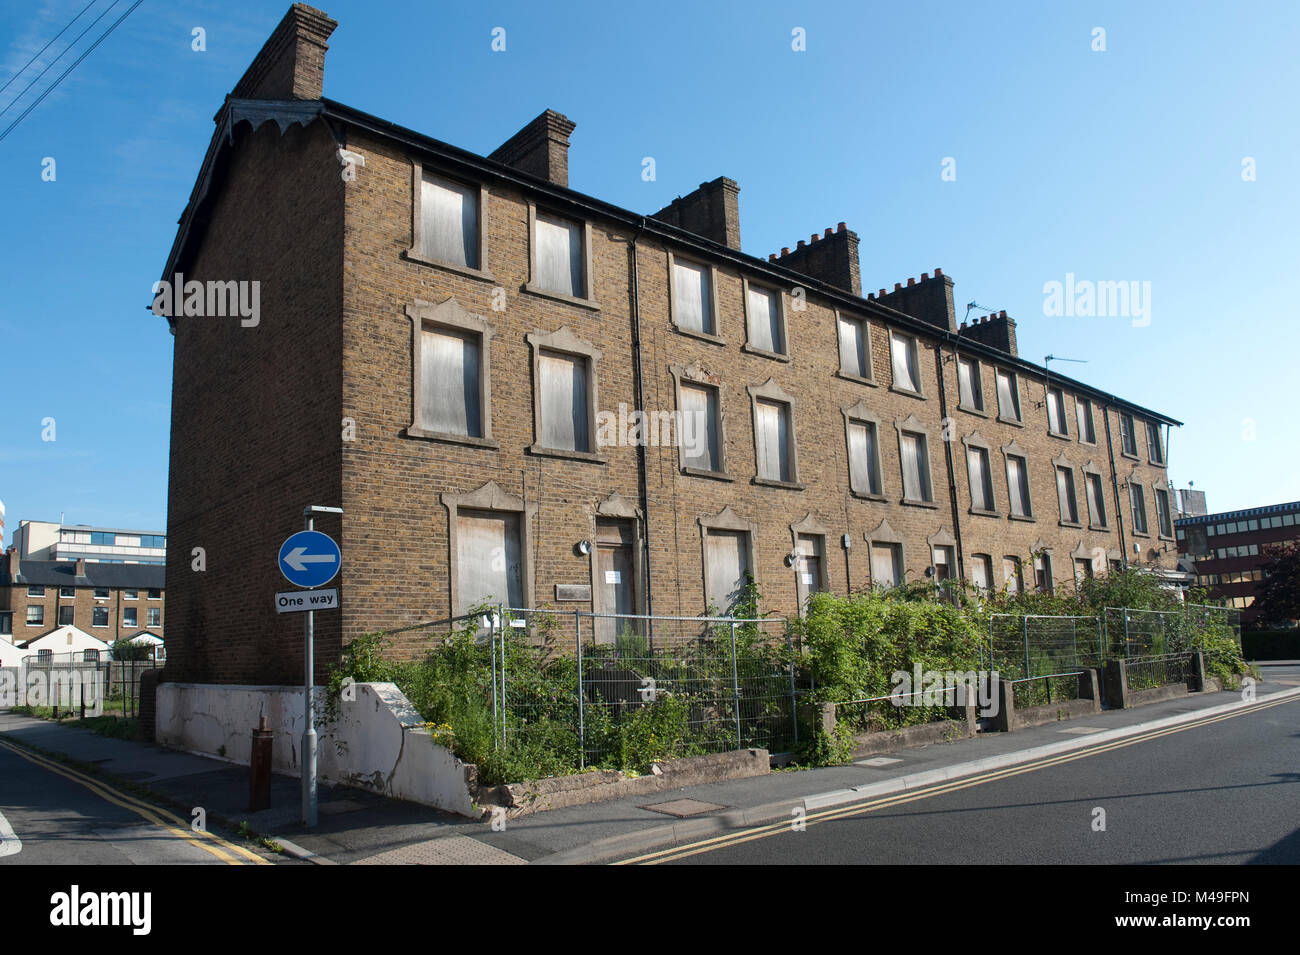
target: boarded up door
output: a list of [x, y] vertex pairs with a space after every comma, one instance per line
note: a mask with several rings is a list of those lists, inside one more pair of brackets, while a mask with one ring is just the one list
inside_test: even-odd
[[709, 531], [706, 540], [706, 598], [716, 611], [724, 615], [730, 614], [741, 595], [745, 582], [745, 574], [750, 570], [748, 556], [747, 535], [742, 531], [716, 531]]
[[[598, 519], [596, 531], [596, 581], [594, 591], [594, 608], [596, 613], [626, 615], [638, 613], [638, 605], [634, 557], [634, 530], [631, 520]], [[637, 621], [597, 617], [595, 623], [595, 638], [597, 643], [613, 643], [616, 635], [627, 629], [638, 632]]]
[[516, 513], [464, 509], [457, 513], [457, 572], [459, 605], [454, 612], [463, 613], [481, 603], [520, 607], [524, 605], [522, 581], [522, 549], [520, 543], [520, 516]]

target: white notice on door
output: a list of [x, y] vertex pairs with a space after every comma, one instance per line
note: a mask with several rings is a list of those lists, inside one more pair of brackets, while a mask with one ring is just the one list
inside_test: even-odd
[[814, 581], [814, 576], [810, 573], [806, 573], [802, 575], [804, 584], [809, 586], [813, 585]]
[[621, 572], [616, 570], [607, 570], [605, 573], [605, 582], [608, 584], [621, 584]]

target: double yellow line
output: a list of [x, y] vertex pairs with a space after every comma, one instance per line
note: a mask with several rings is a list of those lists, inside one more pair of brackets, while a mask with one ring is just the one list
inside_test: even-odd
[[[1042, 769], [1055, 766], [1251, 713], [1296, 701], [1296, 696], [1273, 702], [1266, 702], [1210, 717], [1148, 732], [1058, 756], [1047, 757], [1017, 766], [991, 771], [909, 792], [904, 792], [806, 815], [800, 822], [806, 826], [853, 817]], [[653, 865], [677, 860], [793, 831], [794, 816], [789, 820], [738, 830], [729, 834], [646, 854], [614, 863], [618, 865], [644, 864]]]
[[171, 812], [124, 793], [91, 776], [6, 741], [0, 740], [0, 748], [9, 751], [35, 765], [77, 783], [110, 803], [129, 810], [155, 825], [211, 854], [228, 865], [271, 865], [272, 863], [255, 853], [205, 830], [195, 830], [185, 821]]

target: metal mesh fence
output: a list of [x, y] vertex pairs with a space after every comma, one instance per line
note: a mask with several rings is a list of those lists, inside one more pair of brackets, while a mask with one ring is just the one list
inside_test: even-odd
[[140, 706], [140, 682], [144, 672], [162, 665], [162, 661], [153, 658], [138, 660], [111, 660], [106, 653], [85, 652], [32, 655], [18, 666], [5, 668], [0, 674], [0, 706], [28, 706], [60, 712], [74, 711], [126, 717], [138, 717]]
[[996, 671], [1005, 679], [1017, 679], [1058, 674], [1103, 664], [1105, 656], [1101, 621], [1098, 617], [991, 614], [988, 644], [983, 654], [984, 668]]
[[667, 758], [755, 747], [781, 751], [797, 743], [794, 672], [784, 621], [618, 615], [503, 608], [490, 619], [493, 665], [493, 707], [501, 746], [572, 755], [580, 765], [630, 765], [642, 762], [641, 755], [653, 751]]
[[1125, 666], [1127, 685], [1130, 690], [1139, 690], [1187, 682], [1191, 672], [1192, 654], [1177, 652], [1157, 656], [1139, 657], [1128, 659]]

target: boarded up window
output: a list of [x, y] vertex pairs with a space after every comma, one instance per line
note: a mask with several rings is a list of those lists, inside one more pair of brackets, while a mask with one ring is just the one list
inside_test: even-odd
[[895, 333], [891, 333], [891, 354], [894, 386], [898, 388], [916, 392], [920, 392], [917, 354], [915, 340]]
[[1016, 379], [1012, 374], [1002, 371], [998, 371], [996, 376], [999, 408], [999, 415], [1004, 418], [1020, 421], [1020, 409]]
[[756, 448], [758, 460], [757, 474], [762, 479], [790, 482], [794, 480], [791, 464], [789, 405], [760, 399], [756, 401], [755, 413], [756, 425]]
[[546, 448], [590, 452], [590, 418], [588, 404], [588, 369], [586, 359], [580, 356], [543, 351], [539, 358], [539, 399], [541, 403], [541, 444]]
[[1137, 452], [1133, 417], [1128, 414], [1121, 414], [1120, 419], [1120, 425], [1122, 452], [1131, 456], [1136, 456]]
[[780, 322], [779, 303], [776, 292], [750, 285], [748, 289], [747, 302], [747, 313], [749, 342], [753, 347], [776, 353], [785, 353], [785, 345]]
[[1163, 448], [1159, 426], [1148, 422], [1146, 425], [1148, 448], [1148, 458], [1151, 463], [1161, 464], [1164, 460]]
[[481, 267], [479, 260], [479, 187], [462, 184], [426, 173], [423, 177], [421, 199], [421, 253], [427, 258], [477, 269]]
[[876, 425], [872, 422], [850, 420], [848, 424], [848, 440], [851, 489], [857, 493], [878, 495], [882, 493], [879, 460], [878, 438]]
[[684, 466], [714, 472], [721, 471], [720, 443], [718, 428], [718, 390], [712, 387], [683, 383], [681, 387], [681, 409], [683, 418], [679, 433], [682, 442]]
[[1104, 526], [1106, 522], [1106, 515], [1101, 476], [1096, 474], [1085, 474], [1090, 521], [1095, 526]]
[[1023, 590], [1023, 582], [1022, 567], [1020, 559], [1015, 557], [1003, 557], [1003, 571], [1006, 582], [1006, 591], [1010, 594], [1020, 594]]
[[1089, 443], [1096, 443], [1096, 436], [1091, 401], [1087, 399], [1076, 398], [1076, 414], [1078, 427], [1079, 441]]
[[711, 607], [724, 615], [731, 612], [742, 595], [745, 584], [745, 575], [750, 572], [748, 549], [748, 533], [741, 531], [708, 530], [705, 537], [706, 579], [706, 598]]
[[480, 402], [480, 341], [477, 335], [447, 328], [424, 328], [421, 333], [421, 423], [425, 428], [442, 433], [482, 437], [482, 422]]
[[1076, 586], [1081, 586], [1083, 581], [1093, 577], [1093, 571], [1091, 559], [1081, 559], [1075, 558], [1074, 562]]
[[576, 297], [586, 297], [584, 269], [583, 236], [584, 228], [580, 223], [538, 212], [536, 216], [536, 262], [538, 271], [537, 284], [544, 289]]
[[968, 359], [958, 359], [959, 404], [964, 407], [983, 411], [982, 388], [975, 363]]
[[1049, 429], [1052, 433], [1061, 434], [1066, 434], [1064, 407], [1064, 395], [1059, 389], [1052, 389], [1047, 392], [1047, 402]]
[[1134, 532], [1146, 534], [1148, 530], [1144, 498], [1144, 490], [1142, 485], [1134, 483], [1129, 485], [1132, 505]]
[[928, 454], [924, 435], [903, 431], [900, 442], [904, 497], [907, 500], [930, 502], [932, 496], [931, 491]]
[[1034, 558], [1035, 585], [1038, 590], [1044, 593], [1051, 593], [1053, 589], [1053, 578], [1051, 569], [1050, 558], [1044, 554]]
[[674, 314], [676, 323], [681, 327], [710, 334], [716, 334], [709, 268], [674, 258], [673, 268]]
[[1076, 523], [1078, 519], [1073, 472], [1071, 468], [1057, 466], [1056, 475], [1058, 495], [1058, 502], [1060, 510], [1060, 520], [1065, 522]]
[[503, 604], [510, 607], [525, 607], [522, 572], [522, 552], [520, 532], [520, 515], [516, 513], [462, 509], [457, 512], [457, 574], [459, 607], [457, 612], [465, 612], [480, 604]]
[[869, 348], [866, 324], [858, 319], [839, 317], [839, 335], [841, 370], [844, 374], [865, 378], [871, 377], [869, 362]]
[[902, 569], [901, 546], [897, 544], [885, 543], [872, 543], [870, 547], [871, 551], [871, 573], [874, 586], [885, 588], [895, 586], [901, 582], [903, 574]]
[[1007, 475], [1009, 494], [1010, 512], [1013, 516], [1024, 517], [1030, 516], [1029, 490], [1025, 458], [1015, 456], [1007, 456]]
[[992, 559], [990, 555], [974, 554], [971, 568], [971, 576], [973, 585], [980, 590], [989, 591], [992, 586]]
[[824, 591], [823, 571], [824, 567], [824, 538], [819, 535], [799, 535], [797, 549], [799, 556], [797, 567], [798, 573], [798, 592], [802, 603], [810, 594]]
[[982, 448], [968, 448], [968, 465], [973, 509], [990, 511], [994, 509], [991, 475], [989, 471], [988, 452]]
[[1156, 505], [1159, 533], [1164, 536], [1172, 536], [1173, 533], [1169, 505], [1168, 492], [1158, 488], [1154, 492]]

